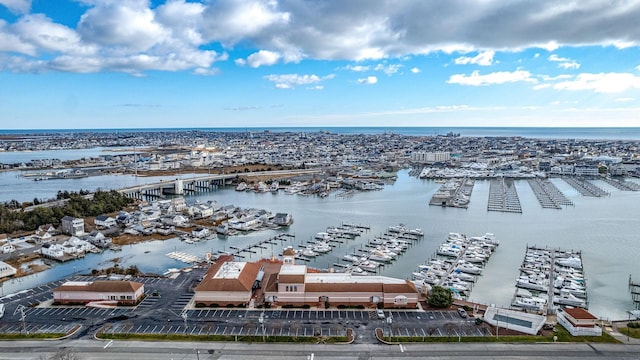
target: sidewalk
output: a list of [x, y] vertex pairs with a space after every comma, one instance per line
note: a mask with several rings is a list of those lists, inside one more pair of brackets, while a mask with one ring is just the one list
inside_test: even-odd
[[640, 339], [631, 337], [628, 336], [619, 332], [619, 328], [625, 327], [627, 322], [626, 321], [622, 322], [613, 322], [610, 326], [606, 326], [603, 330], [616, 339], [625, 344], [629, 344], [640, 345]]

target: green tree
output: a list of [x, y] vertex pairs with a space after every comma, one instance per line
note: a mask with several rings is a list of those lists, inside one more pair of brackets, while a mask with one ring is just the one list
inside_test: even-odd
[[453, 300], [452, 293], [450, 289], [439, 286], [433, 286], [431, 293], [428, 299], [429, 305], [439, 308], [445, 308], [451, 306]]

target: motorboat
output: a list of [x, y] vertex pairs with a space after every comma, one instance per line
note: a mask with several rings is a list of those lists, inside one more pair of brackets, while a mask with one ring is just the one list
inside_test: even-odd
[[557, 304], [564, 305], [580, 307], [585, 308], [586, 306], [586, 301], [575, 296], [569, 293], [562, 293], [561, 291], [561, 294], [553, 297], [553, 302]]

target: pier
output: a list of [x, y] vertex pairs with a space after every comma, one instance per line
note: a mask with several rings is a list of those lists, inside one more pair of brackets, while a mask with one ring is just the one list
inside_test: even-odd
[[528, 182], [536, 197], [543, 208], [556, 209], [562, 209], [562, 205], [574, 205], [556, 186], [547, 179], [534, 178], [536, 179], [529, 179]]
[[527, 246], [523, 262], [520, 268], [520, 275], [516, 281], [516, 291], [512, 300], [512, 306], [528, 311], [551, 314], [555, 313], [557, 307], [567, 306], [574, 307], [588, 308], [586, 284], [580, 251], [568, 251], [557, 249], [540, 248], [533, 246]]
[[440, 188], [432, 197], [429, 203], [429, 205], [448, 207], [467, 208], [475, 182], [467, 177], [464, 177], [460, 179], [451, 179], [446, 182]]
[[573, 177], [563, 177], [563, 180], [569, 184], [575, 189], [583, 196], [596, 197], [602, 197], [610, 195], [609, 193], [595, 185], [587, 180]]
[[632, 299], [633, 302], [636, 309], [640, 310], [640, 283], [637, 283], [633, 281], [631, 275], [629, 277], [629, 291], [631, 295]]
[[491, 180], [490, 185], [490, 189], [487, 210], [491, 211], [518, 213], [522, 213], [522, 209], [514, 182], [512, 179], [501, 178], [496, 180]]
[[602, 180], [608, 184], [622, 191], [640, 191], [640, 184], [631, 181], [615, 179], [607, 177], [604, 177], [600, 180]]

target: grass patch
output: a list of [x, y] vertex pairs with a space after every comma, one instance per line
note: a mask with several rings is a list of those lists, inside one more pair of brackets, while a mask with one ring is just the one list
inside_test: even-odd
[[65, 336], [67, 334], [61, 333], [40, 333], [18, 334], [6, 334], [2, 333], [0, 336], [0, 340], [9, 340], [32, 339], [55, 339], [60, 338]]
[[102, 339], [119, 340], [132, 340], [163, 341], [167, 340], [184, 341], [200, 341], [223, 342], [231, 342], [235, 341], [239, 342], [256, 343], [316, 343], [320, 342], [327, 343], [331, 343], [348, 342], [347, 336], [337, 337], [322, 337], [321, 339], [317, 337], [306, 337], [300, 336], [296, 337], [288, 336], [256, 336], [212, 335], [196, 335], [174, 334], [118, 334], [100, 333], [97, 337]]
[[620, 328], [619, 330], [621, 333], [630, 337], [636, 338], [640, 338], [640, 330], [639, 328], [635, 328], [623, 327], [625, 328]]

